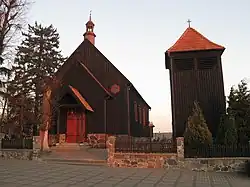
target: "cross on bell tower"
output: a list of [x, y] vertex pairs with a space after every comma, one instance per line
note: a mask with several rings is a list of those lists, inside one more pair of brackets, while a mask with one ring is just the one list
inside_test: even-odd
[[190, 29], [190, 23], [193, 22], [189, 19], [188, 20], [187, 19], [188, 25]]
[[93, 22], [91, 17], [92, 15], [91, 16], [92, 11], [90, 11], [89, 19], [87, 23], [86, 24], [86, 31], [83, 36], [84, 36], [84, 39], [88, 39], [94, 46], [95, 44], [95, 38], [96, 36], [94, 32], [94, 28], [95, 24]]

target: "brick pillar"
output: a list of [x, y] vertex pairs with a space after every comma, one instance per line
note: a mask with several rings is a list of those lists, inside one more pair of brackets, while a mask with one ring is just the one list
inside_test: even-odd
[[177, 144], [177, 158], [180, 160], [184, 159], [184, 137], [178, 137], [176, 138]]
[[114, 165], [114, 161], [115, 145], [116, 138], [115, 136], [112, 136], [108, 137], [108, 139], [106, 143], [108, 154], [108, 158], [107, 160], [108, 166], [113, 167]]

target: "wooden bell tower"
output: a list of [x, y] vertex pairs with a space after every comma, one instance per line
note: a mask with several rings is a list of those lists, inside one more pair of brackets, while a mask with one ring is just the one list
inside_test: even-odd
[[194, 105], [194, 101], [198, 101], [202, 110], [211, 133], [215, 136], [220, 119], [221, 114], [224, 114], [226, 110], [226, 104], [224, 90], [223, 76], [221, 60], [221, 56], [225, 49], [224, 47], [214, 43], [205, 37], [194, 29], [190, 27], [190, 20], [189, 22], [189, 26], [175, 44], [165, 52], [165, 63], [166, 69], [168, 69], [170, 74], [171, 96], [172, 118], [173, 137], [182, 137], [186, 128], [188, 117], [192, 114], [192, 110]]

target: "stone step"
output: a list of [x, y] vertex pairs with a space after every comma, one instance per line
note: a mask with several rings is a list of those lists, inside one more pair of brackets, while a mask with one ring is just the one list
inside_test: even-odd
[[78, 160], [76, 159], [63, 159], [49, 158], [45, 158], [41, 160], [48, 163], [60, 164], [75, 165], [86, 165], [103, 166], [107, 166], [107, 161], [105, 160], [101, 160], [85, 159]]

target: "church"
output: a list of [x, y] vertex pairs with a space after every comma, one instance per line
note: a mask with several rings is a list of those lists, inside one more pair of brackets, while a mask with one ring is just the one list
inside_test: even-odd
[[224, 47], [213, 42], [208, 39], [196, 30], [190, 26], [190, 21], [189, 26], [173, 46], [168, 49], [165, 53], [165, 66], [169, 71], [170, 76], [171, 96], [172, 118], [173, 137], [182, 137], [186, 128], [188, 117], [192, 114], [192, 110], [194, 106], [194, 101], [198, 102], [202, 110], [209, 129], [214, 137], [216, 134], [218, 125], [219, 125], [221, 115], [226, 113], [226, 102], [225, 98], [223, 77], [221, 57], [225, 49]]
[[106, 137], [108, 135], [128, 135], [136, 137], [144, 137], [149, 136], [150, 132], [149, 121], [149, 112], [151, 108], [136, 89], [132, 83], [101, 53], [95, 45], [96, 36], [94, 32], [95, 25], [90, 16], [86, 26], [86, 30], [83, 41], [60, 68], [55, 75], [56, 79], [60, 81], [62, 86], [55, 91], [54, 97], [58, 98], [57, 103], [59, 108], [56, 115], [56, 121], [50, 130], [56, 134], [65, 136], [65, 142], [70, 143], [80, 143], [86, 141], [89, 134], [102, 135]]

